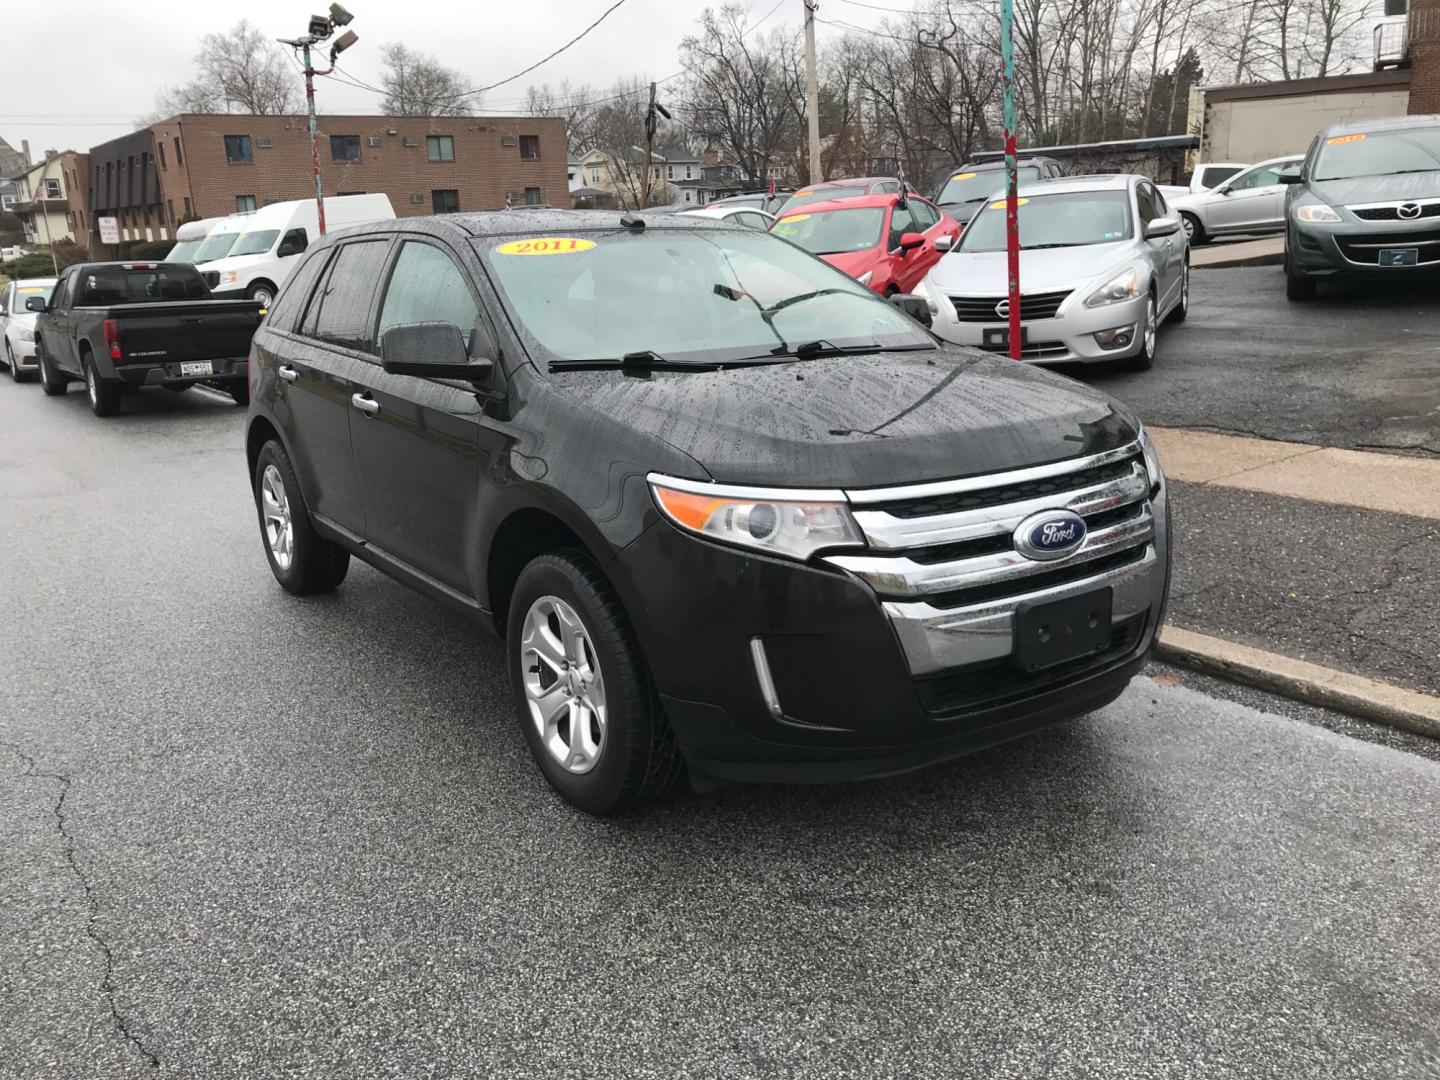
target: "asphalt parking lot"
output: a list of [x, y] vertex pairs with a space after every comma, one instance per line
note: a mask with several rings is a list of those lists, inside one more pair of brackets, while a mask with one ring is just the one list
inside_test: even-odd
[[1321, 286], [1319, 298], [1306, 304], [1286, 301], [1281, 267], [1267, 266], [1194, 271], [1191, 314], [1185, 323], [1162, 328], [1156, 366], [1149, 372], [1129, 374], [1082, 366], [1066, 372], [1104, 388], [1134, 405], [1148, 424], [1198, 428], [1340, 447], [1440, 454], [1440, 295], [1432, 281], [1418, 284]]
[[78, 388], [61, 400], [0, 383], [0, 595], [6, 599], [0, 643], [0, 1075], [19, 1077], [837, 1077], [996, 1076], [1433, 1078], [1440, 1075], [1440, 873], [1434, 819], [1440, 781], [1432, 743], [1391, 734], [1383, 746], [1327, 731], [1310, 710], [1183, 685], [1161, 670], [1099, 714], [943, 768], [860, 787], [748, 788], [676, 798], [648, 815], [600, 822], [570, 811], [539, 779], [512, 718], [499, 647], [444, 610], [359, 564], [338, 594], [300, 601], [277, 588], [261, 554], [240, 447], [244, 414], [205, 393], [139, 395], [111, 422], [92, 417]]

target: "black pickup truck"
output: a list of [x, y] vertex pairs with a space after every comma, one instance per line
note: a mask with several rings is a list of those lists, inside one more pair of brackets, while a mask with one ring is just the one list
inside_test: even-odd
[[40, 313], [36, 321], [37, 360], [44, 393], [52, 397], [64, 394], [70, 380], [84, 380], [92, 410], [101, 417], [116, 414], [126, 387], [160, 386], [179, 391], [198, 383], [208, 383], [226, 391], [242, 406], [249, 403], [248, 356], [251, 340], [262, 319], [262, 309], [255, 300], [215, 300], [196, 269], [186, 264], [131, 262], [81, 263], [63, 270], [48, 303], [38, 297], [27, 300], [27, 308]]

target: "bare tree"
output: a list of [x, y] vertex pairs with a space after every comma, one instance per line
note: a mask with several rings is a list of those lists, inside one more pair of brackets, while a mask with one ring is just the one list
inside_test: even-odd
[[589, 85], [573, 86], [568, 81], [562, 81], [553, 91], [549, 84], [527, 87], [526, 110], [530, 115], [558, 117], [565, 119], [569, 152], [579, 155], [594, 149], [598, 144], [598, 127], [599, 109], [595, 103], [600, 96]]
[[432, 116], [470, 116], [480, 100], [479, 95], [467, 95], [467, 81], [460, 71], [443, 66], [432, 56], [411, 49], [402, 43], [386, 45], [381, 51], [383, 69], [379, 84], [386, 94], [380, 106], [382, 113], [389, 115]]
[[195, 79], [181, 86], [162, 89], [156, 100], [155, 115], [161, 117], [181, 112], [227, 112], [266, 115], [292, 114], [298, 111], [300, 100], [299, 79], [279, 43], [268, 37], [247, 20], [242, 19], [225, 32], [204, 35], [194, 61], [199, 73]]

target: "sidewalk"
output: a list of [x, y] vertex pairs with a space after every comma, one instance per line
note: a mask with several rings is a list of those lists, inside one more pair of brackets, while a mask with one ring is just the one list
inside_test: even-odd
[[1283, 261], [1284, 236], [1275, 236], [1250, 240], [1232, 241], [1217, 241], [1207, 245], [1191, 247], [1191, 267], [1209, 269], [1238, 266], [1279, 265]]
[[[1351, 711], [1354, 696], [1324, 690], [1346, 672], [1428, 697], [1418, 712], [1440, 715], [1440, 523], [1440, 461], [1182, 430], [1150, 429], [1171, 484], [1175, 559], [1168, 623], [1172, 629], [1170, 658], [1277, 688], [1295, 681], [1287, 672], [1315, 665], [1337, 677], [1311, 681], [1310, 700]], [[1203, 635], [1213, 644], [1209, 663], [1196, 663], [1194, 643], [1184, 632]], [[1387, 694], [1376, 692], [1368, 715], [1391, 723]], [[1275, 655], [1264, 680], [1253, 677], [1265, 654]]]

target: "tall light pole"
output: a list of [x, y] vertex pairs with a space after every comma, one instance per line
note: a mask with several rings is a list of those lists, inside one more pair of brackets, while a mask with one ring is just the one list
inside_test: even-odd
[[358, 35], [348, 30], [333, 42], [330, 49], [330, 67], [322, 70], [315, 69], [312, 62], [312, 47], [328, 39], [338, 27], [347, 26], [354, 18], [340, 3], [331, 3], [328, 15], [312, 15], [309, 20], [308, 33], [296, 39], [280, 41], [302, 51], [313, 176], [317, 206], [317, 225], [319, 234], [324, 237], [326, 228], [322, 181], [319, 163], [318, 140], [318, 124], [315, 103], [313, 79], [315, 75], [326, 75], [333, 71], [336, 57], [358, 40]]
[[808, 129], [810, 184], [820, 183], [824, 180], [821, 163], [818, 105], [818, 82], [816, 56], [814, 18], [818, 0], [804, 0], [805, 9], [804, 28], [805, 33]]
[[1003, 70], [1003, 102], [1004, 150], [1006, 169], [1006, 241], [1008, 276], [1009, 357], [1017, 361], [1022, 358], [1021, 298], [1019, 276], [1019, 253], [1017, 180], [1016, 121], [1014, 94], [1015, 75], [1013, 41], [1013, 0], [1001, 0], [1001, 51]]

